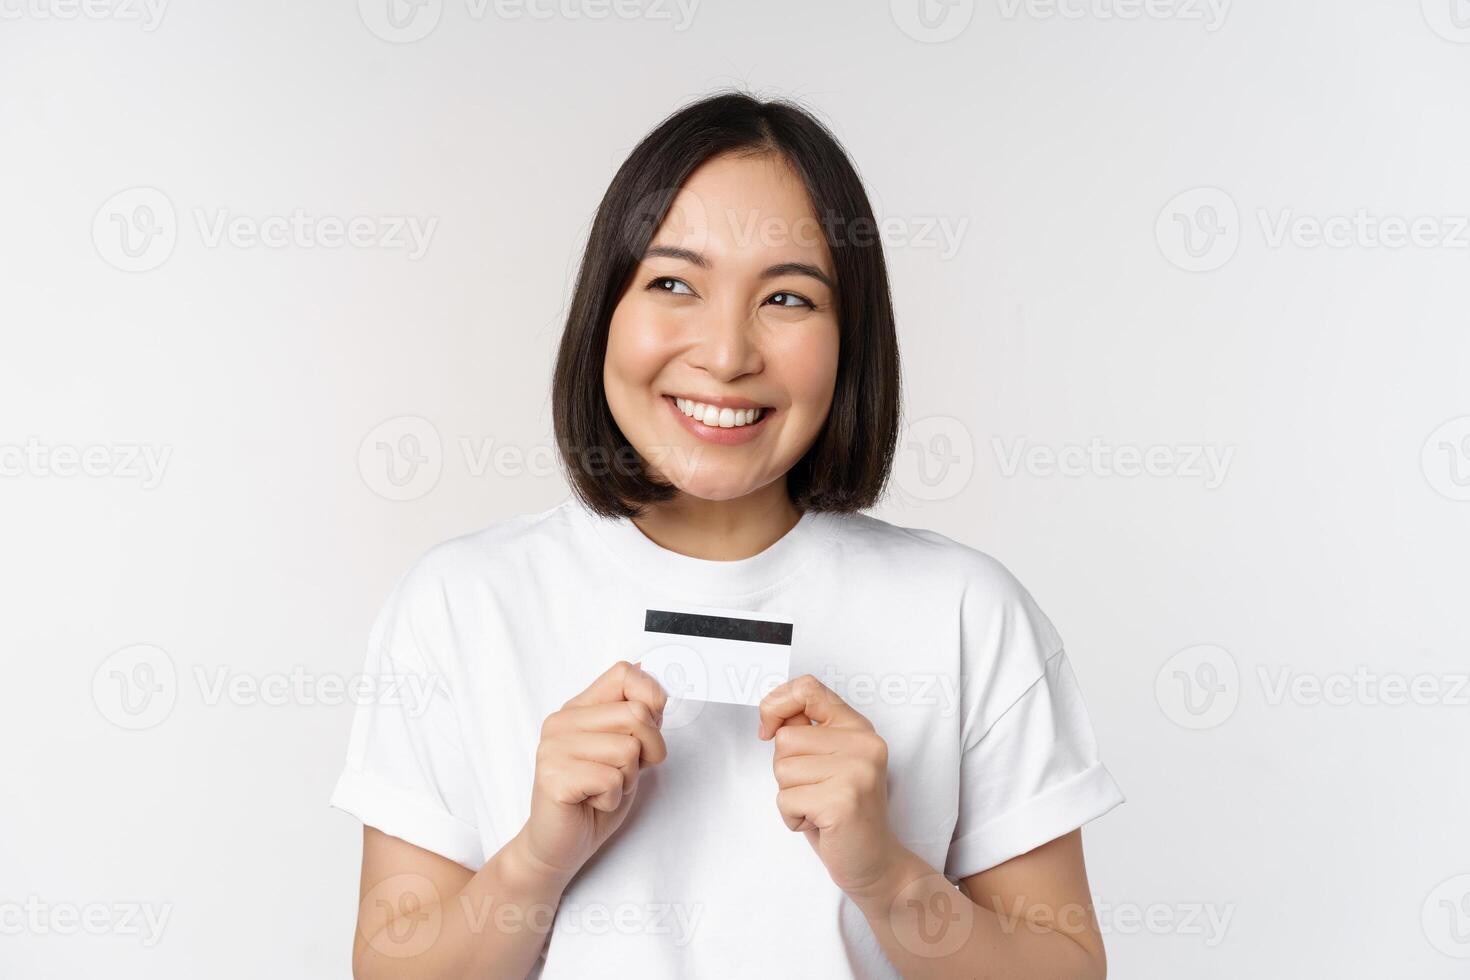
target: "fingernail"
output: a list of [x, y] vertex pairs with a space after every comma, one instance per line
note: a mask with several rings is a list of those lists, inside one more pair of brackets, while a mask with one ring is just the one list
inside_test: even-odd
[[766, 736], [766, 724], [762, 721], [759, 726], [759, 738], [764, 739]]

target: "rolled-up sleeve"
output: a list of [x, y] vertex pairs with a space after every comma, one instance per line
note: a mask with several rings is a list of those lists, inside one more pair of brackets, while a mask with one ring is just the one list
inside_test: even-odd
[[1003, 565], [978, 551], [969, 572], [960, 611], [962, 695], [965, 711], [961, 735], [957, 818], [946, 858], [945, 873], [962, 879], [993, 867], [1066, 834], [1125, 801], [1122, 791], [1102, 762], [1083, 695], [1058, 632], [1030, 594]]
[[959, 817], [946, 860], [946, 873], [961, 878], [986, 870], [1059, 837], [1104, 814], [1126, 800], [1123, 793], [1098, 756], [1097, 744], [1082, 695], [1064, 650], [1047, 658], [1043, 672], [962, 755]]
[[453, 688], [453, 672], [445, 662], [447, 642], [436, 625], [444, 597], [430, 577], [412, 571], [398, 583], [372, 627], [360, 693], [351, 728], [346, 761], [333, 790], [330, 805], [351, 814], [369, 826], [446, 857], [473, 871], [486, 861], [477, 824], [473, 775], [463, 750]]

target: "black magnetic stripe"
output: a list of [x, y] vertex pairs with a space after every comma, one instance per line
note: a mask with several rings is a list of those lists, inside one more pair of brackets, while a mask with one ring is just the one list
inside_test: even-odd
[[646, 611], [645, 631], [791, 646], [793, 624], [650, 609]]

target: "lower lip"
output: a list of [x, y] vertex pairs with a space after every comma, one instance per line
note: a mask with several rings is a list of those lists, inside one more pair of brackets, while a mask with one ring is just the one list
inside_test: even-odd
[[662, 396], [673, 413], [686, 430], [703, 441], [720, 445], [735, 445], [745, 443], [756, 437], [763, 429], [774, 410], [769, 408], [763, 410], [761, 417], [758, 421], [742, 426], [723, 427], [709, 426], [684, 414], [672, 397]]

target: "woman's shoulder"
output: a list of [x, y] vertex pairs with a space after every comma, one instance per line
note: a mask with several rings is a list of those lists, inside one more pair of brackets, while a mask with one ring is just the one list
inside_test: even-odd
[[848, 553], [841, 557], [844, 562], [870, 568], [887, 589], [908, 596], [921, 596], [955, 610], [963, 654], [971, 672], [989, 678], [999, 692], [1020, 691], [1044, 671], [1046, 663], [1063, 649], [1063, 638], [1027, 588], [1003, 562], [982, 549], [950, 535], [928, 528], [907, 526], [863, 513], [843, 516], [841, 537]]
[[884, 566], [907, 577], [917, 576], [934, 584], [946, 583], [1002, 597], [1024, 595], [1025, 589], [1004, 563], [981, 548], [936, 530], [889, 521], [864, 511], [833, 516], [838, 538], [842, 545], [844, 561], [868, 561]]
[[402, 574], [398, 584], [398, 592], [444, 594], [487, 581], [512, 582], [532, 559], [544, 559], [559, 553], [558, 543], [570, 545], [575, 535], [571, 497], [548, 508], [501, 517], [479, 528], [436, 543], [421, 553]]

